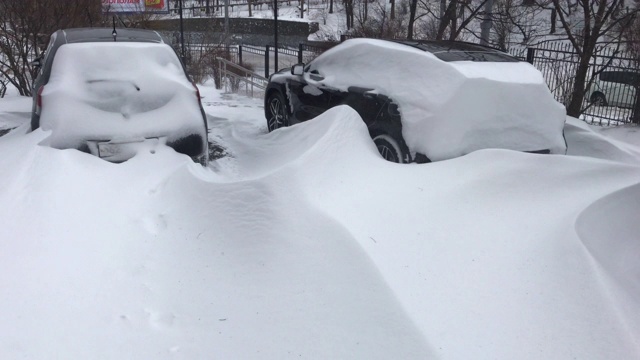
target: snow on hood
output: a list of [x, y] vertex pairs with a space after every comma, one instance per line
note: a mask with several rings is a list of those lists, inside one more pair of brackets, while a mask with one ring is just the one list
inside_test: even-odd
[[438, 59], [433, 54], [404, 45], [386, 41], [367, 39], [351, 39], [326, 52], [313, 61], [312, 67], [322, 69], [324, 78], [322, 84], [346, 91], [349, 86], [364, 87], [391, 97], [399, 106], [402, 118], [403, 136], [411, 151], [424, 153], [432, 160], [448, 159], [485, 148], [500, 148], [529, 151], [548, 149], [555, 153], [564, 153], [566, 148], [562, 133], [565, 116], [564, 107], [554, 100], [539, 71], [526, 62], [445, 62]]
[[[639, 300], [633, 278], [619, 275], [639, 262], [633, 238], [620, 238], [615, 247], [601, 246], [606, 237], [637, 234], [629, 216], [609, 226], [598, 226], [594, 220], [608, 215], [615, 204], [632, 215], [635, 203], [640, 167], [612, 161], [575, 156], [536, 155], [502, 150], [484, 150], [449, 161], [420, 165], [400, 165], [381, 160], [362, 120], [351, 108], [341, 106], [325, 112], [319, 119], [267, 134], [263, 117], [257, 115], [252, 126], [236, 126], [229, 134], [230, 156], [216, 164], [217, 171], [205, 169], [169, 149], [139, 155], [122, 164], [113, 164], [74, 150], [57, 150], [37, 145], [47, 133], [15, 131], [0, 139], [0, 220], [0, 308], [0, 348], [5, 358], [117, 358], [192, 359], [196, 358], [249, 359], [317, 358], [322, 359], [491, 359], [638, 358]], [[628, 250], [625, 267], [611, 264], [622, 250]], [[239, 106], [232, 120], [244, 119], [245, 109]], [[210, 108], [213, 115], [224, 112], [219, 104]]]
[[188, 80], [174, 51], [167, 44], [156, 44], [121, 42], [107, 43], [80, 43], [63, 45], [56, 52], [50, 78], [42, 94], [43, 107], [40, 126], [45, 130], [53, 130], [49, 139], [51, 147], [61, 148], [78, 147], [86, 140], [109, 140], [115, 138], [130, 138], [165, 136], [175, 139], [194, 133], [204, 135], [203, 120], [194, 88]]

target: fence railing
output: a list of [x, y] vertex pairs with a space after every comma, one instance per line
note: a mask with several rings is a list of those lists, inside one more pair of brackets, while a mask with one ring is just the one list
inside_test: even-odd
[[[638, 58], [627, 52], [616, 49], [603, 47], [597, 48], [589, 64], [589, 70], [582, 105], [580, 118], [590, 123], [598, 125], [614, 125], [640, 122], [639, 98], [640, 94], [640, 70], [638, 66]], [[541, 71], [547, 84], [557, 100], [567, 106], [573, 92], [576, 74], [581, 58], [569, 43], [550, 43], [543, 46], [526, 49], [526, 57], [523, 50], [512, 51], [512, 55], [525, 59]]]
[[266, 78], [256, 74], [253, 70], [245, 68], [235, 63], [220, 57], [216, 58], [221, 79], [219, 82], [222, 86], [225, 92], [242, 93], [251, 97], [263, 97], [268, 80]]

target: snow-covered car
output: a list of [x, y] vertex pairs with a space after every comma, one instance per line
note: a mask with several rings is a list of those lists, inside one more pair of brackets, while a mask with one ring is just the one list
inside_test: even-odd
[[49, 146], [61, 149], [74, 148], [113, 162], [126, 161], [140, 151], [151, 151], [160, 146], [169, 146], [203, 164], [208, 162], [207, 121], [200, 100], [198, 88], [189, 78], [183, 64], [174, 50], [160, 34], [154, 31], [135, 29], [84, 28], [60, 30], [52, 35], [44, 57], [38, 60], [39, 72], [34, 84], [33, 107], [31, 121], [32, 130], [39, 128], [51, 132], [47, 142]]
[[590, 89], [590, 94], [589, 98], [591, 103], [601, 106], [615, 106], [623, 108], [634, 108], [636, 99], [636, 90], [640, 85], [640, 73], [632, 71], [602, 71], [593, 82]]
[[553, 98], [540, 72], [531, 65], [492, 48], [469, 43], [445, 41], [391, 41], [367, 39], [350, 39], [327, 51], [308, 64], [299, 64], [271, 75], [265, 96], [265, 114], [269, 131], [311, 119], [329, 108], [340, 105], [349, 105], [357, 111], [367, 125], [371, 136], [384, 159], [396, 162], [426, 162], [448, 159], [486, 148], [498, 148], [532, 152], [565, 154], [566, 150], [563, 128], [566, 116], [565, 108]]

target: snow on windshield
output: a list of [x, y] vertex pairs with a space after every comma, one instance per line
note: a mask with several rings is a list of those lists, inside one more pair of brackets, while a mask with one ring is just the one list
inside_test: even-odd
[[46, 85], [42, 94], [41, 128], [53, 131], [49, 140], [52, 147], [78, 147], [86, 139], [111, 139], [115, 137], [144, 137], [168, 134], [175, 138], [191, 133], [203, 133], [202, 118], [194, 88], [186, 76], [175, 52], [167, 44], [117, 42], [102, 43], [80, 43], [63, 45], [56, 52], [49, 81]]
[[391, 97], [399, 106], [402, 118], [403, 136], [409, 147], [415, 151], [426, 154], [431, 160], [440, 160], [459, 156], [479, 149], [493, 147], [531, 151], [549, 149], [557, 153], [565, 153], [565, 143], [561, 133], [565, 117], [564, 107], [553, 99], [540, 73], [530, 64], [522, 62], [443, 62], [430, 53], [397, 43], [367, 39], [352, 39], [324, 53], [311, 63], [310, 70], [318, 70], [325, 79], [319, 82], [306, 75], [305, 79], [312, 84], [322, 84], [344, 90], [351, 86], [368, 88]]

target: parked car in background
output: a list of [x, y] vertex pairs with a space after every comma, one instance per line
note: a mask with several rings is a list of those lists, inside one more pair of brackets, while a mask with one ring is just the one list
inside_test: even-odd
[[564, 107], [553, 98], [540, 72], [530, 65], [495, 49], [469, 43], [445, 41], [390, 41], [367, 39], [350, 39], [327, 51], [308, 64], [299, 64], [271, 75], [265, 96], [265, 115], [269, 131], [309, 120], [334, 106], [349, 105], [358, 112], [366, 124], [370, 135], [382, 156], [388, 160], [401, 163], [437, 161], [460, 156], [479, 149], [496, 148], [548, 153], [566, 153], [563, 130], [566, 114]]
[[200, 100], [198, 88], [191, 82], [184, 66], [174, 50], [160, 34], [154, 31], [134, 29], [82, 28], [62, 30], [53, 33], [43, 58], [37, 60], [39, 71], [34, 83], [33, 107], [31, 119], [31, 128], [51, 131], [48, 142], [51, 147], [62, 149], [71, 148], [90, 153], [111, 162], [122, 162], [132, 157], [139, 151], [153, 151], [156, 147], [167, 145], [203, 164], [208, 162], [207, 122]]
[[591, 85], [589, 98], [591, 103], [601, 106], [614, 106], [624, 108], [633, 108], [635, 104], [637, 91], [640, 86], [640, 73], [632, 71], [604, 71], [600, 73]]

